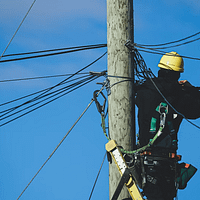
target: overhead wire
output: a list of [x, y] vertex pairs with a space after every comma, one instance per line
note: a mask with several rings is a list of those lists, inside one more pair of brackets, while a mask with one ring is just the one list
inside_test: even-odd
[[104, 53], [99, 57], [95, 60], [86, 66], [76, 72], [72, 74], [67, 78], [55, 85], [50, 87], [37, 92], [29, 95], [24, 96], [26, 97], [19, 98], [15, 100], [10, 101], [2, 104], [0, 104], [0, 106], [10, 103], [14, 102], [15, 101], [21, 100], [22, 98], [26, 98], [30, 96], [35, 95], [35, 94], [43, 92], [43, 93], [33, 99], [37, 99], [43, 95], [47, 92], [61, 85], [74, 76], [80, 74], [80, 72], [88, 68], [92, 65], [94, 64], [102, 58], [108, 53], [106, 52]]
[[106, 44], [96, 44], [94, 45], [85, 45], [79, 46], [69, 47], [59, 48], [44, 50], [34, 51], [30, 52], [16, 53], [3, 55], [3, 57], [18, 56], [33, 54], [45, 53], [55, 51], [61, 51], [68, 50], [77, 49], [86, 48], [98, 46], [106, 47], [108, 45]]
[[[67, 80], [90, 66], [96, 62], [104, 56], [107, 52], [104, 53], [104, 54], [91, 63], [85, 67], [79, 70], [75, 73], [63, 81], [57, 84], [52, 87], [42, 90], [42, 94], [41, 94], [26, 102], [18, 106], [2, 111], [1, 112], [1, 113], [5, 113], [1, 116], [0, 122], [2, 120], [4, 120], [28, 109], [32, 107], [45, 101], [49, 100], [48, 102], [44, 103], [41, 105], [14, 118], [4, 123], [0, 124], [0, 127], [5, 125], [27, 114], [55, 100], [69, 93], [96, 79], [99, 76], [96, 76], [90, 75], [88, 79], [85, 79], [78, 82], [62, 88], [53, 92], [49, 93], [46, 93], [53, 89], [65, 83], [66, 83]], [[29, 104], [39, 100], [43, 98], [46, 98], [38, 102], [20, 110], [5, 117], [2, 117], [21, 107]], [[54, 99], [50, 100], [48, 99], [55, 97]], [[29, 96], [31, 95], [28, 95], [25, 97]], [[69, 91], [67, 90], [72, 89]], [[75, 87], [75, 89], [72, 88]], [[59, 96], [57, 97], [54, 96]]]
[[[139, 48], [138, 51], [141, 51], [147, 53], [155, 54], [162, 55], [167, 53], [169, 52], [164, 51], [160, 51], [155, 49], [143, 47], [137, 46]], [[183, 58], [190, 59], [199, 61], [200, 59], [200, 58], [192, 57], [183, 55], [179, 55]]]
[[14, 34], [8, 44], [3, 52], [0, 57], [0, 61], [1, 59], [8, 48], [14, 38], [21, 26], [28, 15], [34, 4], [35, 4], [36, 0], [34, 0], [27, 12], [21, 22]]
[[[26, 112], [8, 121], [4, 123], [0, 124], [0, 128], [1, 127], [11, 122], [24, 116], [44, 106], [58, 99], [71, 92], [81, 87], [94, 80], [98, 78], [99, 77], [95, 77], [91, 80], [87, 81], [88, 82], [81, 84], [83, 85], [78, 86], [70, 91], [66, 92], [65, 93], [58, 96], [50, 100], [45, 103], [42, 104], [35, 108], [33, 108], [33, 109]], [[38, 104], [43, 102], [44, 101], [48, 100], [49, 98], [46, 99], [41, 101], [22, 110], [17, 112], [10, 116], [14, 116], [12, 115], [17, 114], [22, 111], [27, 110], [27, 109], [32, 107]], [[54, 94], [53, 97], [55, 96]]]
[[143, 46], [147, 47], [150, 46], [152, 47], [163, 46], [176, 43], [189, 39], [195, 36], [200, 34], [200, 32], [198, 32], [196, 33], [184, 38], [170, 42], [158, 44], [138, 44], [139, 46]]
[[48, 89], [43, 93], [37, 97], [37, 98], [49, 91], [60, 85], [77, 74], [86, 69], [98, 61], [102, 58], [108, 53], [106, 52], [104, 53], [99, 57], [88, 65], [79, 70], [75, 73], [69, 77], [59, 83]]
[[[47, 94], [43, 96], [38, 99], [35, 99], [35, 98], [26, 102], [22, 104], [6, 110], [0, 112], [1, 113], [5, 113], [0, 116], [0, 121], [4, 119], [3, 117], [2, 119], [2, 117], [19, 108], [26, 105], [34, 102], [38, 100], [43, 99], [39, 102], [33, 105], [36, 105], [41, 102], [53, 97], [70, 89], [87, 81], [91, 79], [92, 78], [94, 77], [90, 76], [80, 81], [74, 83], [70, 85], [64, 87], [53, 92]], [[47, 97], [48, 98], [44, 99], [43, 98]], [[23, 111], [22, 109], [20, 112]], [[12, 114], [13, 115], [16, 113]]]
[[92, 200], [91, 199], [93, 193], [98, 179], [103, 165], [107, 154], [106, 152], [103, 158], [103, 161], [102, 162], [99, 170], [96, 178], [92, 189], [88, 200]]
[[[24, 193], [36, 177], [47, 163], [52, 157], [61, 145], [72, 130], [82, 117], [88, 109], [92, 104], [94, 100], [93, 98], [88, 105], [79, 117], [71, 127], [67, 133], [65, 135], [60, 142], [53, 151], [43, 164], [36, 173], [30, 181], [26, 186], [19, 196], [18, 196], [17, 200], [19, 200]], [[97, 97], [100, 93], [104, 88], [104, 86], [102, 86], [102, 87], [97, 94]]]
[[[9, 102], [5, 102], [1, 104], [0, 105], [1, 106], [3, 106], [17, 101], [27, 98], [31, 96], [33, 96], [39, 93], [44, 92], [51, 88], [50, 86], [49, 88], [48, 88], [35, 92], [28, 95], [26, 95], [22, 97], [12, 100], [8, 101]], [[86, 75], [84, 76], [83, 76], [69, 80], [64, 83], [60, 84], [61, 85], [71, 82], [75, 81], [79, 79], [86, 78], [84, 77], [88, 77], [91, 75]], [[31, 100], [32, 103], [33, 101], [37, 99], [35, 98]], [[1, 113], [6, 111], [0, 111], [0, 113]], [[26, 103], [30, 102], [30, 100], [28, 102], [24, 102]]]
[[[197, 38], [193, 40], [188, 41], [183, 43], [170, 46], [163, 47], [159, 47], [153, 48], [154, 47], [148, 48], [153, 50], [164, 49], [178, 47], [184, 45], [189, 44], [198, 40], [200, 40], [200, 36], [199, 38]], [[139, 45], [139, 46], [143, 47], [147, 47], [145, 46]]]
[[57, 55], [65, 54], [75, 52], [87, 50], [101, 48], [108, 46], [105, 44], [101, 45], [93, 45], [77, 48], [75, 48], [71, 50], [64, 51], [52, 53], [38, 55], [34, 56], [30, 56], [18, 58], [11, 59], [5, 60], [0, 60], [0, 63], [2, 63], [16, 61], [31, 59], [37, 58], [46, 57]]
[[[153, 44], [149, 45], [143, 44], [133, 44], [133, 46], [137, 47], [139, 51], [145, 52], [146, 53], [157, 54], [162, 55], [167, 53], [169, 52], [159, 50], [162, 49], [164, 49], [178, 47], [184, 45], [189, 44], [196, 41], [200, 40], [200, 37], [178, 44], [170, 46], [167, 46], [166, 45], [182, 42], [182, 41], [187, 40], [200, 34], [200, 32], [198, 32], [194, 34], [179, 40], [174, 41], [160, 44]], [[181, 55], [181, 57], [189, 59], [198, 60], [200, 60], [200, 58], [191, 57], [189, 56]], [[165, 46], [167, 47], [161, 47], [164, 46]]]
[[[55, 78], [69, 76], [74, 75], [72, 74], [60, 74], [56, 75], [49, 75], [43, 76], [33, 77], [19, 78], [10, 79], [0, 80], [0, 83], [11, 82], [24, 81], [33, 80], [40, 79]], [[89, 73], [89, 72], [87, 73], [80, 73], [76, 75], [90, 74]]]

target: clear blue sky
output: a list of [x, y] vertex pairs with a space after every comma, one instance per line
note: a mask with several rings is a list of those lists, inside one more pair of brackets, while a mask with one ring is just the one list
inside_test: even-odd
[[[11, 123], [0, 128], [0, 158], [1, 162], [0, 173], [0, 200], [12, 200], [16, 199], [76, 120], [91, 100], [94, 90], [101, 88], [96, 82], [105, 80], [101, 78], [70, 94]], [[107, 141], [102, 132], [100, 116], [93, 104], [72, 131], [57, 151], [28, 188], [20, 199], [25, 200], [67, 200], [88, 199], [105, 152], [105, 145]], [[7, 54], [57, 48], [102, 43], [107, 43], [106, 16], [106, 1], [100, 0], [75, 0], [71, 1], [59, 0], [55, 1], [49, 0], [37, 0], [29, 14], [5, 54]], [[152, 1], [134, 0], [134, 35], [136, 43], [145, 44], [155, 44], [168, 42], [181, 39], [200, 31], [200, 2], [193, 0], [156, 0]], [[106, 48], [51, 57], [5, 63], [0, 63], [0, 80], [72, 73], [80, 69], [96, 59], [106, 51]], [[33, 1], [29, 0], [5, 0], [0, 2], [0, 54], [2, 53]], [[0, 104], [52, 86], [63, 80], [65, 78], [52, 78], [35, 80], [0, 83]], [[183, 154], [183, 161], [193, 164], [196, 168], [200, 168], [199, 153], [200, 130], [184, 121], [179, 132], [179, 154]], [[93, 194], [92, 199], [97, 200], [108, 199], [108, 164], [106, 159]], [[200, 61], [185, 59], [185, 72], [181, 78], [189, 80], [194, 86], [200, 86], [199, 76], [200, 72]], [[200, 172], [198, 171], [192, 179], [185, 190], [178, 193], [179, 199], [197, 199], [199, 186]], [[200, 57], [200, 43], [197, 41], [190, 44], [171, 49], [169, 51], [175, 50], [182, 55], [193, 57]], [[140, 52], [148, 65], [156, 75], [158, 61], [162, 56]], [[85, 71], [102, 71], [107, 69], [106, 57]], [[1, 106], [0, 111], [10, 107]], [[194, 120], [196, 124], [200, 125], [200, 120]]]

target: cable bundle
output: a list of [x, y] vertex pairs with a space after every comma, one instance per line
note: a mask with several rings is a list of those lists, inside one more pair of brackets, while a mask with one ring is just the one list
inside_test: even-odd
[[[163, 55], [163, 54], [167, 53], [166, 51], [162, 51], [161, 49], [165, 49], [177, 47], [184, 45], [189, 44], [196, 41], [200, 40], [200, 37], [198, 37], [195, 39], [191, 39], [192, 38], [200, 34], [200, 32], [198, 32], [194, 34], [179, 40], [174, 41], [160, 44], [152, 44], [148, 45], [142, 44], [134, 44], [134, 46], [138, 48], [139, 51], [142, 51], [148, 53]], [[198, 60], [200, 60], [200, 58], [196, 58], [187, 56], [181, 55], [181, 57], [189, 59]], [[190, 38], [191, 40], [189, 40]], [[187, 40], [189, 41], [186, 41]], [[183, 42], [184, 41], [186, 42]], [[171, 45], [172, 44], [174, 45]]]
[[[90, 45], [82, 46], [70, 47], [66, 48], [52, 49], [40, 51], [29, 52], [21, 53], [12, 54], [4, 55], [3, 58], [6, 57], [14, 57], [14, 58], [2, 60], [0, 60], [0, 63], [7, 62], [23, 60], [31, 59], [36, 58], [46, 57], [51, 56], [64, 54], [81, 51], [86, 50], [101, 48], [105, 47], [108, 45], [106, 44], [97, 44], [95, 45]], [[30, 56], [27, 56], [28, 55]]]
[[11, 101], [0, 104], [0, 107], [16, 102], [20, 100], [24, 100], [24, 102], [15, 106], [11, 107], [7, 109], [2, 109], [0, 112], [0, 127], [1, 127], [19, 118], [40, 108], [64, 96], [85, 85], [93, 81], [99, 77], [100, 76], [90, 75], [83, 75], [80, 77], [72, 79], [75, 75], [77, 75], [82, 71], [92, 65], [103, 57], [106, 53], [104, 53], [104, 54], [88, 65], [57, 84], [53, 86], [34, 93], [16, 99]]

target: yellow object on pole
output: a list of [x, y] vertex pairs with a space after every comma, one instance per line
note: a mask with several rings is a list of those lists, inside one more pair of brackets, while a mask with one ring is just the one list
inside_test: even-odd
[[[111, 154], [112, 158], [114, 161], [118, 169], [119, 173], [120, 173], [122, 177], [125, 171], [128, 167], [121, 152], [119, 148], [114, 140], [110, 140], [106, 145], [106, 150]], [[143, 200], [143, 197], [138, 188], [138, 187], [132, 177], [131, 175], [127, 183], [125, 184], [133, 200]]]

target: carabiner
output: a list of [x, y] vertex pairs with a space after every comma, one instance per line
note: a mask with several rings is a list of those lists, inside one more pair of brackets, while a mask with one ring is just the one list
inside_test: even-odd
[[[106, 101], [107, 100], [105, 96], [102, 91], [96, 90], [95, 92], [94, 90], [93, 96], [93, 100], [94, 100], [97, 107], [97, 109], [100, 114], [104, 113]], [[101, 94], [104, 99], [104, 102], [102, 106], [100, 104], [97, 99], [98, 96], [97, 93]]]

